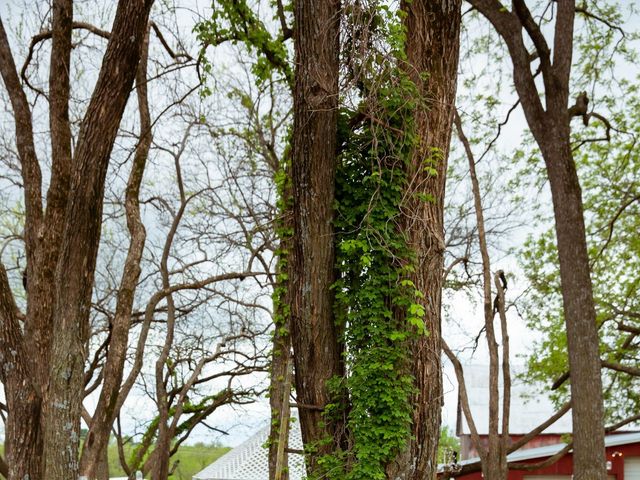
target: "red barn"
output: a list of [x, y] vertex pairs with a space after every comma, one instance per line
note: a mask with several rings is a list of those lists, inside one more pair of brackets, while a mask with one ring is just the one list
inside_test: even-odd
[[[555, 407], [549, 398], [537, 391], [534, 387], [518, 378], [517, 374], [523, 371], [523, 367], [516, 367], [512, 373], [512, 382], [509, 427], [510, 442], [516, 441], [552, 416], [555, 411]], [[607, 467], [610, 480], [640, 480], [640, 433], [635, 429], [609, 435], [605, 438]], [[565, 447], [561, 436], [571, 433], [572, 427], [571, 411], [570, 411], [519, 450], [509, 455], [507, 460], [534, 464], [541, 462], [557, 453]], [[481, 442], [486, 444], [488, 440], [489, 410], [489, 367], [480, 365], [466, 365], [464, 368], [469, 405]], [[573, 471], [572, 455], [570, 452], [554, 464], [542, 469], [530, 471], [510, 471], [508, 480], [571, 480]], [[477, 452], [471, 441], [470, 430], [459, 404], [456, 432], [460, 440], [460, 463], [444, 467], [458, 467], [479, 462]], [[475, 472], [456, 477], [461, 480], [479, 480], [483, 478], [481, 472]], [[502, 398], [502, 384], [499, 393]]]
[[[556, 410], [552, 401], [546, 396], [541, 394], [530, 384], [518, 378], [518, 374], [524, 371], [524, 366], [512, 367], [512, 377], [509, 434], [511, 441], [516, 441], [544, 422], [553, 415]], [[489, 427], [489, 367], [485, 365], [466, 365], [464, 369], [469, 406], [482, 443], [487, 442]], [[561, 436], [572, 432], [572, 419], [570, 411], [522, 448], [528, 449], [561, 443]], [[460, 440], [461, 451], [459, 459], [464, 460], [478, 455], [471, 442], [469, 425], [462, 414], [462, 407], [458, 404], [456, 432]], [[498, 387], [502, 398], [502, 384]]]
[[[640, 433], [629, 433], [613, 434], [606, 437], [605, 441], [608, 479], [613, 480], [640, 480]], [[573, 471], [572, 456], [570, 452], [554, 464], [543, 469], [528, 471], [509, 471], [508, 480], [571, 480]], [[529, 463], [538, 463], [551, 456], [563, 449], [564, 442], [553, 445], [517, 451], [508, 456], [508, 460]], [[457, 477], [460, 480], [479, 480], [484, 478], [480, 472], [476, 472]], [[474, 463], [479, 460], [475, 458], [461, 461], [460, 465]]]

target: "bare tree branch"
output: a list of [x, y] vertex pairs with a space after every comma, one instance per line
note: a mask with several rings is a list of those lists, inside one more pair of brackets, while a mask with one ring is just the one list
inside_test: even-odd
[[42, 221], [42, 201], [41, 192], [42, 176], [35, 149], [31, 113], [25, 93], [21, 86], [5, 29], [0, 18], [0, 71], [12, 105], [15, 121], [16, 143], [21, 164], [21, 170], [25, 194], [26, 223], [25, 240], [27, 248], [27, 265], [35, 252], [38, 242], [37, 237]]

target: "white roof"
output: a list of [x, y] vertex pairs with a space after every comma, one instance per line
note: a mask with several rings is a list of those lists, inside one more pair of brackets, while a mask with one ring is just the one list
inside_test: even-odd
[[[519, 450], [508, 455], [507, 459], [509, 462], [514, 461], [520, 461], [533, 459], [550, 457], [563, 449], [566, 445], [565, 442], [536, 448]], [[612, 434], [605, 437], [605, 447], [610, 447], [630, 444], [635, 443], [640, 443], [640, 432], [634, 432], [636, 433]], [[479, 462], [479, 458], [475, 457], [459, 462], [462, 465]]]
[[[555, 413], [556, 409], [548, 396], [539, 393], [536, 387], [517, 379], [516, 375], [524, 371], [524, 366], [512, 367], [512, 374], [511, 403], [509, 425], [509, 434], [525, 434], [545, 421]], [[489, 414], [489, 367], [485, 365], [465, 365], [464, 372], [471, 412], [477, 429], [480, 435], [488, 434]], [[568, 433], [572, 431], [572, 419], [570, 411], [543, 432], [555, 434]], [[462, 435], [470, 433], [464, 414], [460, 412], [460, 423], [458, 427], [458, 433]], [[500, 381], [499, 390], [502, 398], [502, 381]]]
[[[231, 450], [200, 472], [193, 476], [193, 480], [269, 480], [268, 461], [268, 449], [264, 446], [267, 442], [269, 433], [269, 424], [243, 443]], [[289, 453], [289, 480], [302, 480], [306, 475], [303, 455]], [[302, 450], [303, 446], [299, 422], [295, 417], [290, 425], [289, 440], [289, 449]]]

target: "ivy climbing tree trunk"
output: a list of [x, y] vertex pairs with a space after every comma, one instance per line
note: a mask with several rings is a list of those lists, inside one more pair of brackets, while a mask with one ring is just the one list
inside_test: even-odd
[[418, 480], [435, 477], [437, 466], [437, 450], [440, 428], [443, 397], [441, 365], [441, 296], [443, 276], [444, 234], [444, 222], [443, 218], [446, 171], [453, 121], [459, 51], [461, 0], [414, 0], [402, 2], [401, 7], [406, 14], [406, 71], [421, 93], [423, 106], [416, 110], [414, 120], [419, 143], [408, 165], [408, 190], [405, 195], [407, 203], [404, 207], [405, 230], [409, 245], [416, 255], [416, 267], [411, 279], [424, 297], [421, 301], [425, 309], [424, 321], [428, 333], [411, 341], [412, 364], [410, 368], [415, 382], [415, 394], [412, 400], [413, 412], [412, 434], [408, 447], [388, 469], [388, 477]]
[[291, 243], [288, 233], [291, 225], [290, 185], [288, 178], [288, 173], [284, 173], [285, 184], [281, 186], [281, 205], [280, 234], [279, 261], [274, 296], [274, 318], [275, 328], [273, 340], [273, 350], [271, 363], [270, 400], [271, 419], [269, 439], [269, 480], [288, 480], [288, 467], [289, 414], [288, 400], [291, 393], [291, 373], [293, 366], [293, 359], [291, 353], [291, 331], [288, 275], [290, 266], [288, 262], [288, 254]]
[[340, 350], [333, 312], [334, 248], [333, 211], [336, 158], [339, 60], [339, 38], [340, 4], [339, 0], [300, 0], [295, 3], [295, 54], [294, 119], [292, 153], [293, 232], [290, 262], [291, 337], [294, 353], [296, 392], [303, 440], [306, 447], [313, 445], [315, 453], [308, 457], [308, 472], [311, 476], [318, 468], [318, 457], [332, 450], [332, 442], [319, 442], [337, 436], [336, 426], [323, 420], [323, 411], [329, 400], [327, 385], [329, 379], [342, 373]]
[[[552, 49], [524, 0], [514, 0], [512, 12], [496, 0], [469, 0], [470, 4], [489, 20], [507, 46], [513, 65], [514, 82], [528, 125], [541, 151], [545, 163], [553, 201], [564, 313], [566, 325], [571, 384], [574, 454], [574, 479], [579, 480], [606, 479], [602, 382], [600, 370], [599, 343], [586, 238], [581, 189], [572, 152], [570, 122], [573, 115], [581, 113], [568, 108], [573, 48], [573, 30], [576, 6], [575, 1], [567, 0], [557, 3]], [[534, 81], [531, 64], [534, 59], [539, 59], [542, 81], [541, 85]], [[533, 56], [527, 49], [524, 38], [526, 33], [535, 50]]]

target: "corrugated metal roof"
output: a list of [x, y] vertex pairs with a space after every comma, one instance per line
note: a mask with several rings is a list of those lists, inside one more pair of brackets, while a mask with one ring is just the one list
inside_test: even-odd
[[[508, 461], [519, 461], [549, 457], [557, 453], [565, 447], [565, 442], [541, 447], [515, 451], [507, 457]], [[640, 432], [633, 432], [635, 433], [616, 434], [605, 436], [605, 447], [609, 447], [632, 444], [633, 443], [640, 443]], [[478, 462], [479, 458], [475, 457], [459, 462], [460, 465], [464, 465]]]
[[[524, 366], [512, 367], [511, 409], [510, 407], [509, 434], [526, 434], [552, 416], [556, 410], [552, 402], [546, 395], [539, 393], [535, 387], [516, 378], [516, 375], [524, 371]], [[483, 435], [488, 434], [489, 414], [489, 367], [485, 365], [465, 365], [464, 371], [471, 412], [479, 434]], [[568, 433], [572, 431], [572, 419], [570, 411], [543, 432], [557, 434]], [[466, 419], [461, 415], [461, 422], [458, 426], [458, 434], [469, 434], [470, 432]], [[499, 389], [502, 397], [502, 382], [500, 382]]]
[[[268, 480], [269, 476], [268, 467], [268, 450], [265, 446], [269, 433], [269, 424], [243, 443], [231, 450], [200, 472], [193, 476], [193, 480]], [[298, 454], [289, 454], [289, 480], [302, 480], [306, 475], [303, 456]], [[295, 417], [291, 424], [289, 435], [289, 449], [302, 450], [303, 446], [299, 422]]]

